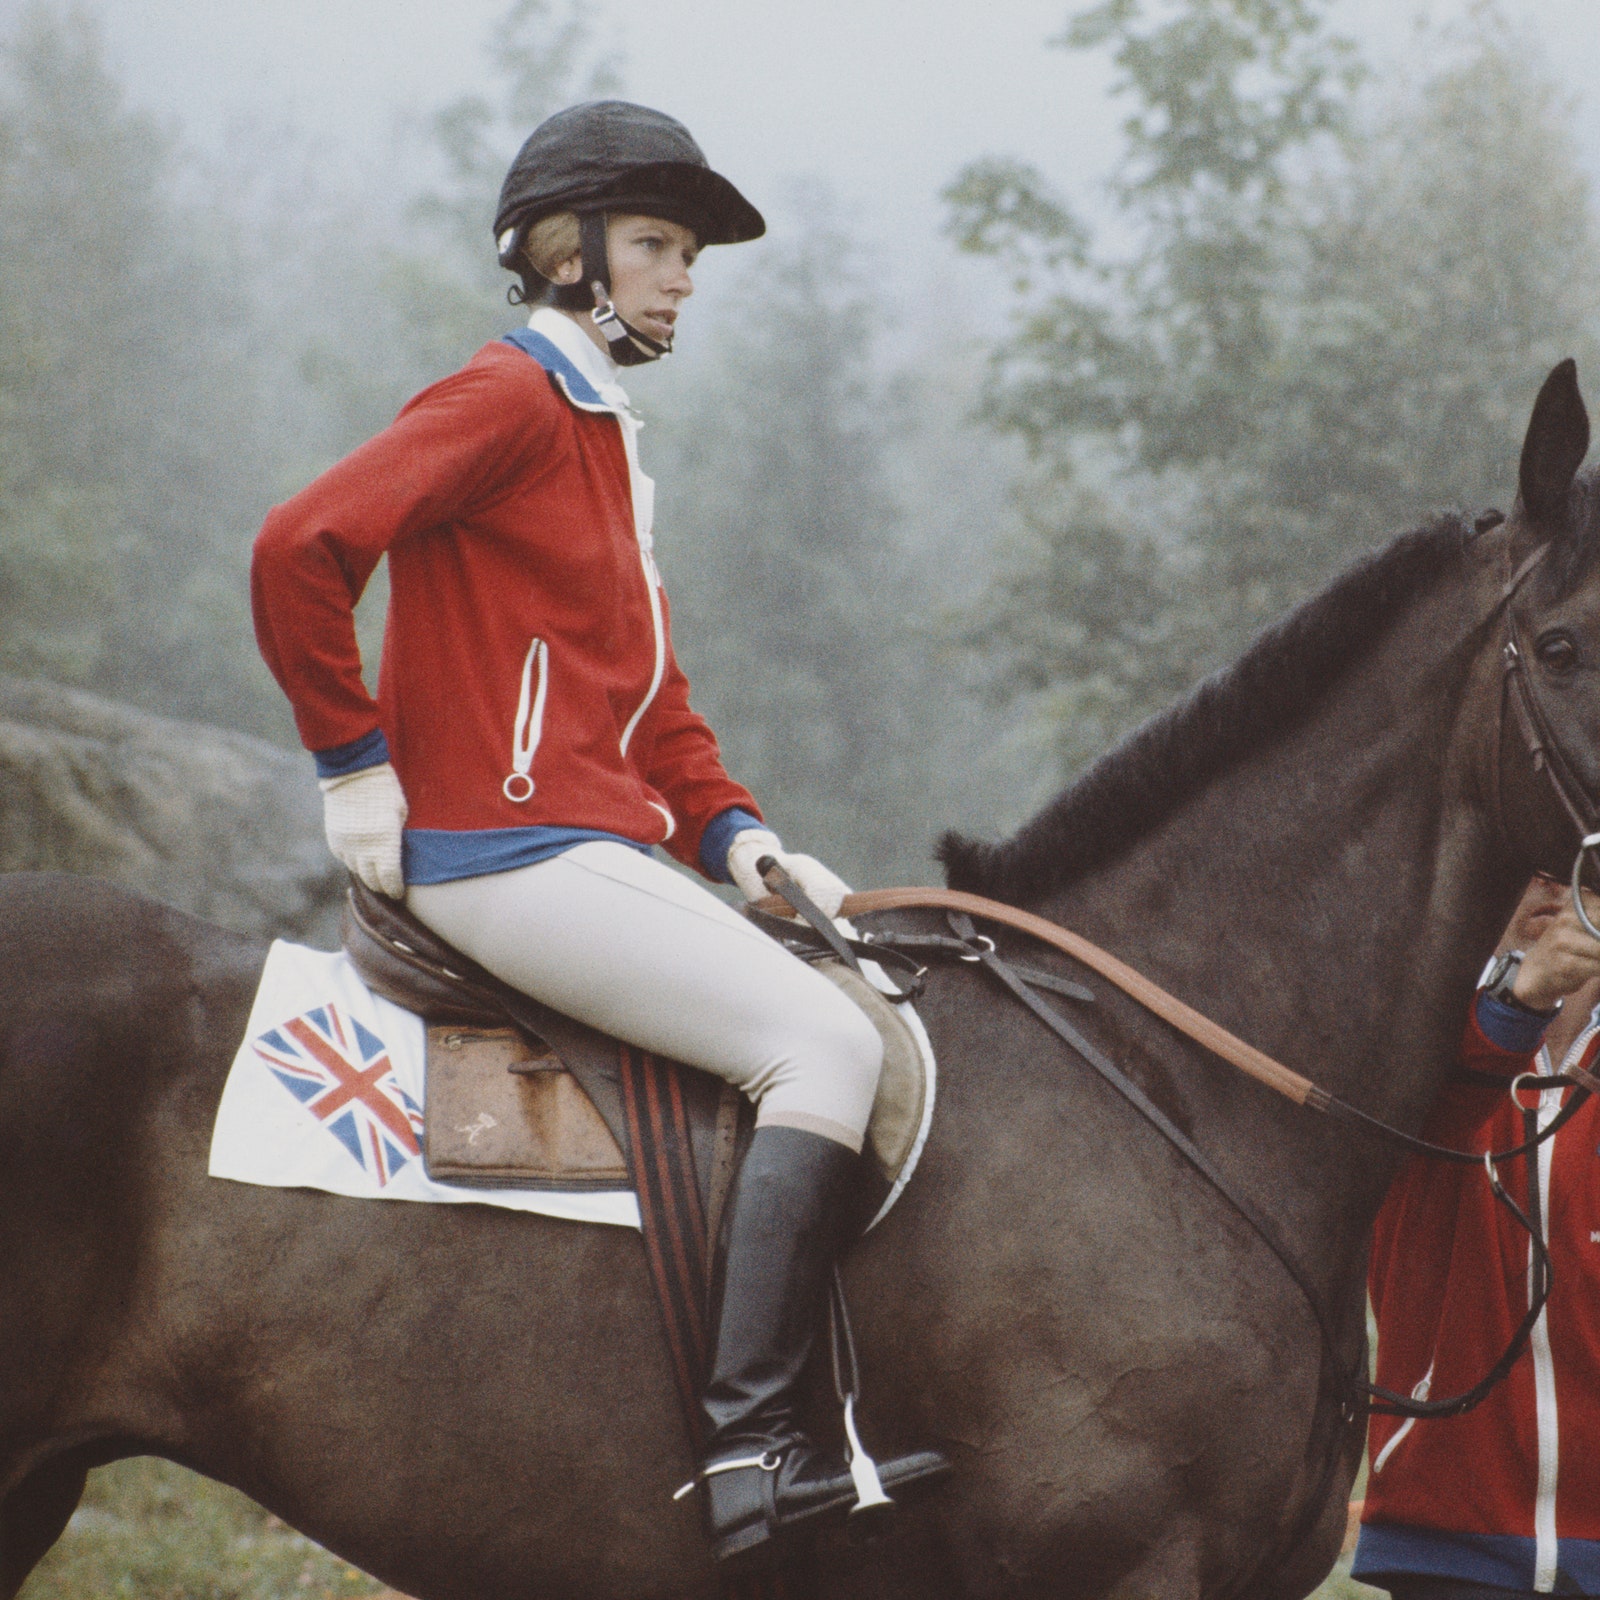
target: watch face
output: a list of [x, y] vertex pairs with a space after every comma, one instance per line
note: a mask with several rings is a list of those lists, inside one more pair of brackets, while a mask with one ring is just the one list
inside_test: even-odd
[[1490, 971], [1485, 987], [1488, 992], [1498, 998], [1510, 998], [1510, 990], [1522, 962], [1522, 952], [1513, 951], [1504, 953], [1497, 957]]

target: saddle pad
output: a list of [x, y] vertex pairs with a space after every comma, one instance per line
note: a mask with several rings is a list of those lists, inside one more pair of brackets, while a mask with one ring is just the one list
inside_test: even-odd
[[[883, 1065], [867, 1131], [867, 1151], [887, 1189], [893, 1189], [895, 1197], [909, 1180], [928, 1136], [928, 1125], [933, 1119], [933, 1099], [936, 1082], [932, 1047], [918, 1014], [908, 1005], [893, 1005], [887, 997], [836, 959], [818, 963], [816, 970], [844, 991], [867, 1015], [883, 1041]], [[864, 971], [882, 978], [874, 963], [868, 963]]]
[[213, 1177], [273, 1187], [303, 1187], [351, 1197], [441, 1203], [478, 1203], [566, 1219], [639, 1227], [639, 1210], [632, 1191], [565, 1191], [467, 1186], [430, 1179], [421, 1158], [427, 1123], [422, 1020], [370, 992], [345, 954], [277, 941], [271, 947], [245, 1032], [222, 1091], [207, 1169]]

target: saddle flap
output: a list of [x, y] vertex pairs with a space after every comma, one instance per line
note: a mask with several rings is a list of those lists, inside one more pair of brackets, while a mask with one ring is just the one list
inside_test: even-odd
[[427, 1102], [424, 1155], [429, 1175], [438, 1181], [481, 1186], [572, 1189], [624, 1189], [632, 1187], [624, 1154], [594, 1104], [554, 1052], [535, 1043], [515, 1027], [480, 1028], [450, 1023], [430, 1025], [427, 1031]]

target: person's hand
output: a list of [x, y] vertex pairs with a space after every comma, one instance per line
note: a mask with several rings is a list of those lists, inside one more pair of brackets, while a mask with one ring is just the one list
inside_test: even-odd
[[753, 902], [767, 897], [771, 893], [757, 872], [756, 863], [770, 855], [827, 917], [838, 917], [844, 896], [851, 892], [849, 886], [822, 863], [809, 855], [786, 853], [776, 835], [767, 830], [748, 829], [735, 836], [728, 850], [727, 865], [729, 875], [748, 900]]
[[409, 809], [393, 766], [386, 762], [353, 773], [319, 781], [324, 797], [326, 839], [333, 854], [354, 875], [372, 889], [394, 899], [403, 899], [405, 891], [401, 862], [401, 834]]
[[[1600, 976], [1600, 942], [1587, 932], [1579, 921], [1568, 890], [1563, 890], [1559, 901], [1553, 904], [1537, 938], [1527, 949], [1511, 988], [1516, 1000], [1536, 1011], [1547, 1011], [1589, 981]], [[1584, 907], [1590, 919], [1600, 926], [1600, 898], [1584, 890]]]

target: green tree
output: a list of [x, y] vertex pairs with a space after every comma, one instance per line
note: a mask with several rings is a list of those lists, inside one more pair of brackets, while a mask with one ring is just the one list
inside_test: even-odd
[[1294, 179], [1307, 154], [1347, 133], [1347, 97], [1359, 73], [1348, 42], [1327, 37], [1311, 0], [1108, 0], [1074, 19], [1056, 44], [1078, 50], [1109, 48], [1118, 72], [1113, 91], [1133, 102], [1123, 126], [1127, 152], [1110, 194], [1136, 244], [1126, 258], [1097, 257], [1088, 231], [1032, 168], [990, 159], [970, 167], [949, 191], [953, 233], [966, 249], [1007, 258], [1022, 292], [1018, 335], [999, 353], [1005, 395], [997, 418], [1041, 456], [1069, 456], [1083, 435], [1112, 435], [1146, 471], [1203, 461], [1225, 453], [1256, 424], [1248, 389], [1277, 344], [1270, 311], [1285, 258], [1305, 224], [1304, 205]]
[[1595, 352], [1593, 220], [1562, 105], [1511, 32], [1487, 15], [1463, 38], [1436, 42], [1429, 76], [1390, 84], [1366, 106], [1351, 94], [1359, 72], [1347, 46], [1326, 37], [1313, 7], [1262, 0], [1169, 0], [1153, 22], [1137, 0], [1116, 0], [1078, 19], [1064, 41], [1077, 48], [1110, 46], [1131, 101], [1128, 162], [1112, 193], [1135, 247], [1122, 261], [1097, 258], [1084, 229], [1032, 173], [992, 162], [970, 170], [950, 192], [962, 243], [1010, 261], [1020, 285], [1017, 331], [998, 353], [999, 425], [1026, 441], [1035, 467], [1023, 491], [1029, 533], [974, 621], [973, 636], [992, 657], [1002, 692], [1027, 694], [1054, 727], [1063, 764], [1073, 768], [1239, 646], [1244, 636], [1362, 549], [1445, 503], [1476, 504], [1509, 493], [1529, 396], [1554, 358]]
[[28, 11], [0, 48], [0, 426], [0, 660], [11, 670], [44, 673], [177, 713], [251, 725], [262, 702], [262, 680], [233, 639], [249, 640], [241, 556], [258, 521], [272, 469], [257, 377], [248, 358], [249, 306], [234, 286], [228, 236], [213, 216], [174, 198], [182, 170], [172, 140], [129, 106], [106, 68], [96, 27], [80, 12], [60, 16], [42, 8]]

